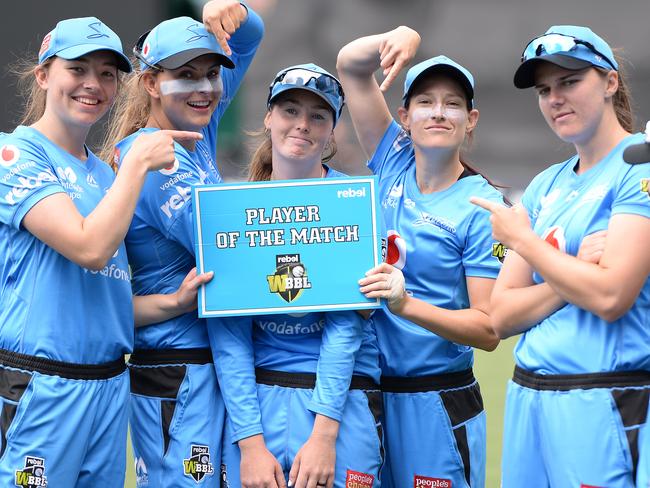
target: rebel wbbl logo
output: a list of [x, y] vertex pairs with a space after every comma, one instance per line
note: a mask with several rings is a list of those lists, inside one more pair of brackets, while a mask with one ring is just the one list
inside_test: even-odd
[[210, 461], [210, 454], [208, 446], [196, 445], [191, 445], [191, 455], [189, 459], [183, 459], [184, 474], [193, 478], [198, 483], [207, 475], [212, 475], [214, 471], [213, 465]]
[[24, 468], [15, 471], [15, 486], [23, 488], [27, 488], [48, 487], [47, 477], [45, 475], [45, 462], [43, 458], [34, 457], [26, 455]]
[[299, 254], [285, 254], [281, 255], [276, 255], [276, 270], [274, 275], [267, 275], [267, 279], [270, 293], [276, 293], [287, 302], [289, 303], [298, 298], [304, 289], [310, 289], [312, 285], [308, 278], [304, 265], [301, 263]]

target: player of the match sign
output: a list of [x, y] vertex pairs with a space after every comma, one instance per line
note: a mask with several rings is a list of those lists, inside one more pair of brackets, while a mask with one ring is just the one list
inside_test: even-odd
[[380, 263], [380, 232], [375, 177], [349, 177], [197, 186], [193, 188], [197, 267], [199, 272], [214, 271], [214, 279], [199, 291], [199, 316], [204, 317], [378, 308], [380, 300], [369, 300], [360, 293], [358, 283], [366, 271]]

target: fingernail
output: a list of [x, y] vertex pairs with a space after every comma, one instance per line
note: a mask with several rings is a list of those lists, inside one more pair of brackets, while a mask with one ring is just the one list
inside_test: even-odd
[[289, 480], [287, 486], [289, 487], [293, 486], [293, 481], [291, 480]]

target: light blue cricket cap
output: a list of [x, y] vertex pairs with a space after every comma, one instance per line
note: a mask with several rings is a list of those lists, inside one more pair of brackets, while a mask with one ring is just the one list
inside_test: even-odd
[[423, 76], [435, 73], [440, 73], [450, 76], [460, 84], [468, 98], [470, 106], [474, 106], [473, 100], [474, 96], [474, 78], [470, 71], [455, 61], [443, 55], [440, 55], [421, 62], [410, 68], [407, 72], [404, 84], [403, 102], [405, 103], [411, 95], [411, 90], [416, 80]]
[[204, 24], [186, 16], [170, 19], [162, 22], [147, 33], [143, 34], [133, 50], [140, 58], [140, 66], [143, 71], [151, 66], [159, 66], [166, 69], [176, 69], [199, 56], [206, 54], [215, 54], [219, 58], [221, 65], [231, 69], [235, 67], [234, 62], [225, 54], [214, 35], [206, 30]]
[[[549, 28], [543, 35], [536, 38], [528, 43], [522, 55], [522, 62], [514, 75], [514, 83], [517, 88], [528, 88], [535, 85], [535, 75], [536, 69], [540, 62], [548, 62], [570, 70], [578, 70], [593, 66], [602, 68], [606, 70], [614, 70], [618, 71], [619, 67], [612, 50], [608, 43], [595, 33], [589, 27], [568, 25], [556, 25]], [[550, 49], [554, 52], [548, 52], [540, 41], [541, 47], [536, 47], [535, 42], [551, 34], [557, 34], [575, 39], [577, 43], [568, 50]], [[533, 50], [532, 54], [527, 56], [528, 50]], [[589, 43], [589, 46], [580, 42]]]
[[54, 56], [69, 60], [78, 58], [92, 52], [100, 50], [107, 50], [115, 53], [118, 64], [118, 69], [127, 73], [132, 71], [132, 66], [127, 56], [123, 53], [121, 40], [115, 32], [95, 17], [85, 17], [68, 19], [58, 22], [55, 28], [44, 37], [39, 52], [38, 63], [42, 64], [47, 60]]
[[[307, 90], [321, 97], [332, 109], [334, 113], [334, 124], [335, 126], [342, 112], [345, 101], [343, 89], [338, 79], [326, 70], [315, 64], [311, 63], [305, 63], [288, 67], [278, 72], [269, 87], [269, 94], [267, 100], [267, 108], [280, 94], [289, 90], [298, 89]], [[294, 72], [297, 76], [287, 77], [290, 72]], [[286, 81], [291, 78], [291, 82]]]

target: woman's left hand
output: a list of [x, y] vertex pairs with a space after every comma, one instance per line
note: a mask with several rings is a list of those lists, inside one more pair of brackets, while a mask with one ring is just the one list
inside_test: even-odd
[[204, 5], [202, 18], [205, 26], [208, 31], [213, 33], [224, 52], [228, 55], [233, 54], [227, 42], [245, 20], [248, 14], [247, 9], [239, 1], [233, 0], [212, 0]]
[[493, 238], [508, 248], [516, 252], [519, 245], [526, 237], [537, 236], [532, 229], [526, 209], [520, 204], [509, 207], [500, 204], [480, 197], [473, 196], [469, 199], [471, 203], [491, 212], [490, 221], [492, 228], [492, 234]]
[[386, 299], [390, 310], [394, 312], [400, 309], [406, 297], [405, 281], [401, 270], [387, 263], [383, 263], [378, 266], [366, 272], [366, 277], [359, 280], [360, 290], [367, 298], [382, 298]]
[[336, 441], [336, 437], [324, 436], [313, 433], [298, 452], [294, 460], [289, 476], [288, 486], [298, 488], [332, 488], [334, 483], [334, 479], [336, 455], [335, 445]]
[[214, 274], [212, 271], [196, 275], [198, 274], [195, 266], [186, 276], [175, 293], [175, 297], [178, 309], [184, 311], [185, 313], [197, 309], [197, 296], [199, 287], [209, 282], [213, 278]]

